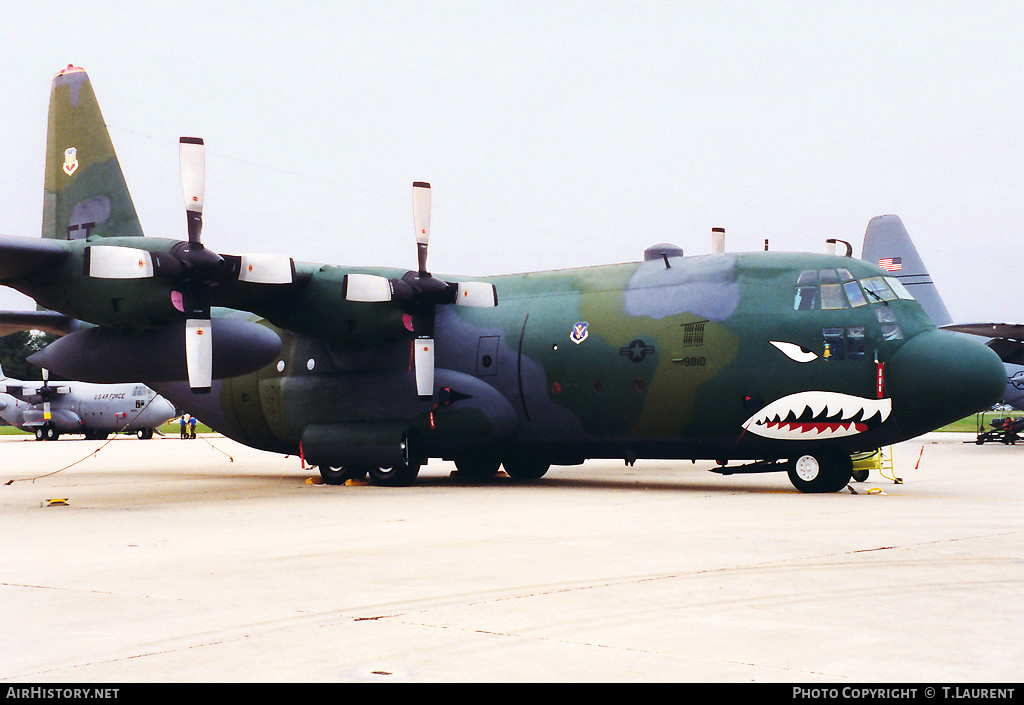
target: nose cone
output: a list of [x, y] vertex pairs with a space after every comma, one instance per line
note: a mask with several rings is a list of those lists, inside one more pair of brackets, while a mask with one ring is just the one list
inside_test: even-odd
[[969, 336], [940, 330], [932, 330], [920, 334], [906, 341], [885, 367], [885, 386], [892, 400], [895, 420], [900, 429], [912, 437], [938, 428], [989, 407], [999, 401], [1006, 387], [1006, 376], [1002, 361], [992, 350]]
[[165, 421], [176, 416], [176, 408], [171, 402], [161, 396], [158, 400], [162, 403], [159, 407], [159, 413], [162, 420]]

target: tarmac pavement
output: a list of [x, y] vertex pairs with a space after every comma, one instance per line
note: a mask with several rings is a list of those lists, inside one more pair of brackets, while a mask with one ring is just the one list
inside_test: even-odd
[[552, 470], [540, 482], [520, 485], [503, 476], [487, 483], [461, 483], [451, 477], [455, 465], [432, 460], [411, 488], [321, 485], [299, 459], [255, 451], [221, 437], [38, 441], [8, 435], [0, 443], [0, 682], [554, 682], [1015, 683], [1024, 671], [1024, 447], [966, 443], [964, 434], [934, 434], [893, 447], [897, 483], [876, 473], [836, 495], [800, 495], [783, 474], [719, 476], [708, 472], [711, 462], [599, 461]]

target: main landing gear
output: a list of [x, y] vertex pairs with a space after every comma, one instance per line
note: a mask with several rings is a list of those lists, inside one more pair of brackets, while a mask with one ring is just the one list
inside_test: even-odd
[[34, 434], [36, 441], [47, 440], [58, 440], [60, 433], [52, 424], [48, 423], [44, 425], [36, 428], [35, 427]]
[[420, 466], [416, 464], [403, 464], [387, 468], [381, 468], [365, 466], [334, 466], [320, 465], [319, 470], [324, 483], [330, 485], [340, 485], [349, 480], [357, 481], [362, 480], [369, 476], [370, 482], [375, 485], [393, 487], [409, 486], [417, 478]]

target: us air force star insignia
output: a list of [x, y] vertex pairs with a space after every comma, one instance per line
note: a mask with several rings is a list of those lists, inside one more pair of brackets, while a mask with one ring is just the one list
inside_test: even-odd
[[641, 339], [636, 339], [627, 346], [620, 348], [620, 356], [628, 356], [631, 361], [637, 363], [641, 362], [645, 359], [647, 355], [653, 354], [655, 350], [654, 346], [648, 345]]
[[1024, 389], [1024, 372], [1017, 371], [1013, 376], [1008, 379], [1009, 383], [1013, 385], [1017, 389]]
[[75, 147], [71, 147], [66, 149], [64, 155], [65, 159], [64, 160], [63, 169], [69, 177], [78, 169], [77, 151]]
[[586, 340], [589, 335], [588, 326], [588, 322], [576, 322], [569, 337], [574, 343], [579, 344]]

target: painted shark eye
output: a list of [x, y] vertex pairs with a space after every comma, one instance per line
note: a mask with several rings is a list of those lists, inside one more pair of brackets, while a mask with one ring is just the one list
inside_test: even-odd
[[815, 360], [818, 356], [816, 353], [806, 350], [800, 346], [792, 343], [779, 341], [768, 341], [774, 346], [791, 359], [797, 362], [805, 363]]

